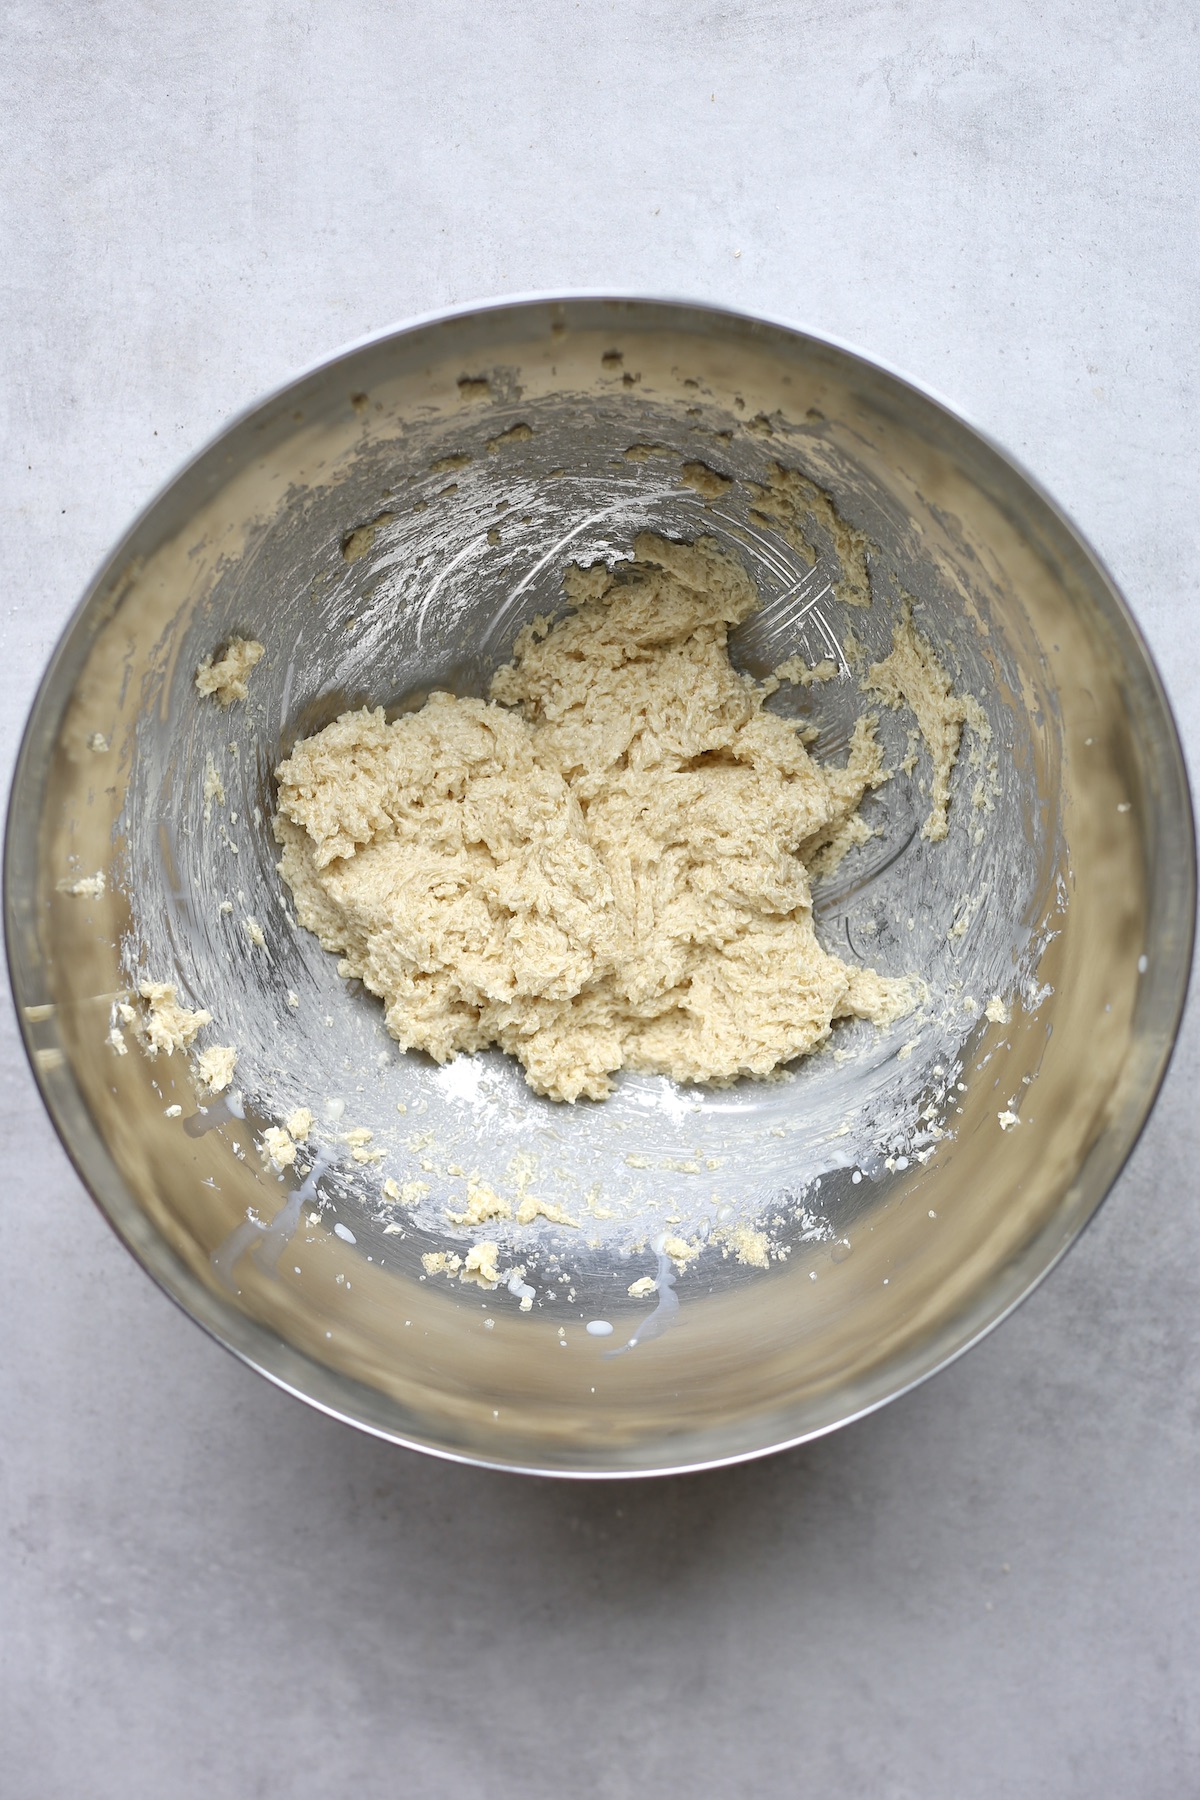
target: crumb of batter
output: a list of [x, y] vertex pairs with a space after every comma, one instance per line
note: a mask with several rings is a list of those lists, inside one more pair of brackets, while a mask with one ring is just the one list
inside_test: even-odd
[[361, 1165], [369, 1165], [383, 1160], [384, 1152], [370, 1147], [375, 1134], [367, 1127], [356, 1127], [343, 1134], [343, 1141], [351, 1147], [351, 1159]]
[[689, 546], [642, 533], [631, 564], [568, 569], [565, 586], [572, 610], [556, 624], [538, 618], [518, 636], [513, 662], [495, 675], [490, 702], [439, 695], [389, 724], [381, 708], [350, 713], [298, 745], [278, 770], [280, 870], [293, 892], [299, 921], [342, 959], [339, 969], [384, 999], [387, 1028], [404, 1048], [421, 1048], [439, 1061], [496, 1043], [519, 1059], [534, 1090], [561, 1100], [603, 1099], [623, 1066], [708, 1084], [764, 1075], [820, 1046], [838, 1018], [856, 1016], [887, 1025], [912, 1009], [913, 984], [851, 966], [823, 950], [814, 932], [809, 870], [841, 855], [866, 829], [850, 824], [864, 795], [888, 778], [870, 717], [859, 719], [844, 768], [815, 763], [793, 724], [764, 710], [764, 691], [729, 664], [726, 635], [759, 604], [744, 566], [709, 539]]
[[218, 658], [211, 654], [205, 657], [196, 670], [195, 687], [202, 696], [213, 695], [224, 709], [237, 701], [244, 701], [248, 695], [248, 677], [264, 654], [266, 648], [256, 640], [235, 637], [230, 639]]
[[430, 1193], [429, 1183], [417, 1180], [410, 1180], [402, 1184], [392, 1177], [388, 1177], [383, 1183], [382, 1189], [383, 1197], [392, 1204], [414, 1207]]
[[383, 511], [369, 522], [351, 531], [344, 539], [342, 545], [342, 553], [347, 564], [359, 560], [371, 550], [378, 530], [394, 521], [395, 515], [388, 511]]
[[958, 757], [964, 723], [982, 744], [991, 739], [990, 725], [978, 702], [970, 695], [955, 695], [950, 678], [927, 639], [913, 625], [911, 602], [905, 601], [900, 621], [893, 627], [893, 648], [889, 655], [869, 668], [860, 685], [864, 692], [874, 694], [895, 710], [907, 705], [915, 717], [932, 762], [933, 773], [930, 810], [920, 834], [930, 841], [941, 841], [947, 837], [951, 774]]
[[128, 1054], [128, 1047], [125, 1041], [124, 1036], [119, 1026], [113, 1025], [105, 1040], [118, 1056], [124, 1056]]
[[552, 1203], [532, 1196], [527, 1196], [519, 1202], [516, 1213], [516, 1220], [519, 1225], [528, 1225], [538, 1218], [542, 1218], [551, 1223], [578, 1229], [578, 1222], [570, 1217], [563, 1209]]
[[234, 1047], [216, 1045], [205, 1048], [196, 1056], [195, 1069], [198, 1078], [210, 1094], [218, 1094], [228, 1089], [232, 1082], [237, 1061], [237, 1052]]
[[509, 1219], [514, 1214], [511, 1204], [499, 1196], [485, 1184], [471, 1181], [468, 1185], [466, 1208], [461, 1212], [447, 1211], [447, 1217], [451, 1223], [461, 1226], [476, 1226], [496, 1218]]
[[496, 454], [510, 444], [531, 440], [534, 435], [533, 429], [526, 422], [519, 422], [486, 442], [485, 449], [488, 454]]
[[453, 1252], [429, 1252], [422, 1255], [421, 1261], [426, 1273], [430, 1275], [441, 1273], [453, 1276], [462, 1266], [462, 1258]]
[[170, 1057], [175, 1051], [189, 1048], [201, 1029], [212, 1022], [212, 1015], [206, 1010], [191, 1011], [178, 1003], [174, 984], [143, 982], [139, 988], [140, 995], [148, 1003], [144, 1024], [144, 1035], [148, 1054], [153, 1058], [161, 1051]]
[[105, 892], [106, 878], [101, 870], [95, 874], [71, 880], [65, 878], [57, 883], [58, 891], [77, 897], [97, 898]]
[[260, 1152], [265, 1160], [282, 1170], [295, 1164], [297, 1155], [297, 1146], [286, 1128], [278, 1126], [269, 1126], [265, 1130], [259, 1143]]
[[1011, 1015], [1010, 1010], [1001, 997], [997, 995], [992, 997], [985, 1008], [985, 1015], [990, 1021], [1002, 1025], [1010, 1024]]
[[460, 1275], [460, 1281], [472, 1281], [482, 1287], [492, 1290], [499, 1285], [501, 1274], [498, 1266], [499, 1248], [495, 1242], [485, 1241], [473, 1246], [467, 1253]]
[[314, 1123], [314, 1115], [309, 1107], [299, 1107], [289, 1114], [285, 1122], [286, 1128], [293, 1139], [300, 1143], [307, 1141]]
[[658, 1291], [658, 1282], [656, 1278], [650, 1276], [646, 1276], [634, 1281], [627, 1289], [628, 1295], [633, 1298], [644, 1298]]
[[[464, 1258], [453, 1252], [426, 1252], [420, 1259], [427, 1275], [444, 1274], [452, 1279], [456, 1274], [461, 1282], [471, 1282], [490, 1291], [498, 1286], [502, 1278], [498, 1264], [499, 1248], [495, 1242], [485, 1241], [472, 1247]], [[523, 1271], [514, 1271], [514, 1275], [519, 1278]], [[522, 1311], [527, 1309], [522, 1300]]]
[[740, 1265], [763, 1268], [769, 1267], [770, 1245], [766, 1233], [745, 1224], [724, 1229], [718, 1234], [723, 1244], [727, 1246], [726, 1255], [731, 1249]]
[[691, 1243], [676, 1235], [668, 1235], [661, 1240], [661, 1253], [671, 1259], [680, 1271], [684, 1270], [691, 1261], [698, 1257], [701, 1246], [697, 1243]]
[[246, 915], [242, 921], [244, 930], [251, 944], [257, 948], [266, 948], [266, 939], [262, 928], [257, 919], [250, 915]]

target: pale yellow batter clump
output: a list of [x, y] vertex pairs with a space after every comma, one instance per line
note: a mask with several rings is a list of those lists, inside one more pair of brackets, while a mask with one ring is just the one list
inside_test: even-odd
[[196, 1059], [196, 1075], [211, 1094], [224, 1093], [232, 1084], [237, 1061], [237, 1050], [232, 1046], [213, 1045], [200, 1052]]
[[206, 1010], [190, 1010], [179, 1004], [174, 984], [147, 982], [140, 983], [139, 994], [147, 1004], [143, 1025], [145, 1043], [148, 1054], [153, 1057], [162, 1052], [170, 1057], [175, 1051], [189, 1048], [201, 1029], [212, 1022], [212, 1015]]
[[[264, 646], [256, 640], [232, 637], [217, 659], [211, 654], [205, 657], [196, 670], [194, 685], [201, 696], [213, 695], [224, 709], [248, 697], [248, 678], [264, 654]], [[211, 798], [206, 780], [206, 800]], [[211, 773], [219, 785], [215, 769]]]
[[721, 1083], [770, 1071], [820, 1046], [839, 1017], [892, 1021], [912, 1006], [911, 985], [850, 966], [821, 948], [813, 928], [809, 868], [854, 840], [848, 828], [866, 791], [887, 778], [870, 718], [859, 721], [844, 769], [817, 765], [793, 724], [763, 709], [766, 691], [730, 665], [726, 634], [759, 604], [747, 571], [709, 539], [685, 545], [642, 534], [632, 564], [567, 571], [569, 613], [555, 626], [539, 619], [520, 633], [512, 662], [494, 677], [491, 702], [434, 695], [421, 710], [387, 722], [382, 709], [352, 712], [298, 745], [278, 770], [281, 870], [294, 894], [298, 919], [385, 1003], [387, 1027], [403, 1047], [424, 1049], [439, 1061], [496, 1043], [519, 1059], [534, 1090], [559, 1099], [604, 1098], [619, 1068], [659, 1072], [681, 1081]]

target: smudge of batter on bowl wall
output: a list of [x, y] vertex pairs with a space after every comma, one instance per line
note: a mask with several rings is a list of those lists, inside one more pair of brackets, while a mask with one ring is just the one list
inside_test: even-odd
[[[895, 711], [907, 707], [914, 716], [932, 760], [931, 806], [920, 835], [933, 843], [946, 839], [949, 830], [950, 778], [959, 754], [964, 724], [970, 728], [974, 738], [973, 758], [978, 761], [992, 737], [990, 724], [974, 696], [956, 694], [930, 643], [913, 626], [911, 601], [905, 601], [900, 621], [894, 626], [892, 653], [869, 668], [860, 685], [865, 693], [876, 696]], [[978, 790], [975, 805], [984, 805], [984, 789]]]

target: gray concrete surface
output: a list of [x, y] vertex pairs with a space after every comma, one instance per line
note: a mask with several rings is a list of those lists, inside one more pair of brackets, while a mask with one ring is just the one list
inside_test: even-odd
[[[1104, 1212], [1059, 1272], [1004, 1329], [948, 1373], [873, 1419], [805, 1450], [707, 1478], [586, 1489], [487, 1476], [401, 1454], [326, 1422], [234, 1364], [152, 1288], [108, 1234], [51, 1136], [6, 1016], [1, 1033], [0, 1792], [9, 1800], [160, 1800], [259, 1797], [843, 1796], [885, 1800], [1158, 1800], [1200, 1794], [1197, 1081], [1200, 1039], [1193, 1016], [1150, 1130]], [[934, 384], [1017, 451], [1067, 505], [1115, 570], [1161, 659], [1193, 756], [1200, 745], [1197, 683], [1198, 17], [1191, 0], [615, 0], [204, 0], [8, 0], [1, 25], [3, 448], [0, 753], [8, 766], [42, 664], [93, 564], [178, 460], [254, 394], [343, 340], [443, 302], [570, 283], [682, 292], [771, 310], [848, 338]]]

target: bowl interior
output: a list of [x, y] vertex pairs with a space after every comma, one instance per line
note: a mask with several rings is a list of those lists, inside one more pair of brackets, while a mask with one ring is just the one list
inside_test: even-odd
[[[9, 944], [17, 998], [42, 1089], [79, 1169], [132, 1249], [201, 1322], [280, 1383], [369, 1429], [443, 1452], [513, 1466], [586, 1473], [651, 1470], [744, 1456], [831, 1427], [927, 1374], [1005, 1313], [1051, 1264], [1103, 1197], [1147, 1112], [1173, 1039], [1189, 961], [1193, 906], [1190, 812], [1176, 739], [1155, 674], [1114, 590], [1065, 522], [1007, 460], [931, 399], [848, 352], [783, 328], [691, 306], [575, 299], [459, 314], [377, 340], [323, 366], [233, 425], [157, 499], [101, 573], [58, 651], [30, 723], [14, 793], [8, 848]], [[874, 710], [895, 776], [864, 808], [874, 835], [815, 891], [820, 933], [839, 955], [928, 984], [922, 1012], [890, 1030], [839, 1024], [827, 1048], [777, 1079], [712, 1092], [627, 1074], [607, 1102], [569, 1107], [534, 1096], [514, 1064], [494, 1051], [441, 1066], [395, 1050], [375, 998], [342, 982], [333, 959], [295, 925], [275, 864], [273, 770], [297, 740], [352, 706], [414, 707], [436, 688], [479, 695], [530, 617], [561, 612], [564, 566], [627, 558], [641, 529], [676, 538], [714, 537], [752, 571], [763, 605], [731, 640], [734, 662], [759, 677], [795, 652], [839, 665], [834, 681], [777, 693], [769, 704], [817, 731], [815, 754], [837, 760], [860, 713]], [[946, 842], [924, 840], [928, 762], [903, 773], [911, 722], [863, 696], [860, 660], [884, 656], [906, 603], [956, 684], [986, 709], [994, 763], [959, 758]], [[117, 1054], [107, 1040], [117, 1002], [140, 978], [171, 982], [239, 1055], [235, 1100], [201, 1107], [186, 1059]], [[448, 1223], [472, 1174], [502, 1193], [537, 1193], [574, 1221], [499, 1228], [512, 1282], [493, 1292], [427, 1275], [421, 1257], [483, 1235]], [[800, 470], [870, 542], [871, 605], [846, 604], [834, 538], [818, 533], [814, 566], [756, 501], [776, 468]], [[199, 660], [237, 634], [265, 644], [246, 702], [223, 712], [193, 686]], [[307, 1179], [263, 1165], [257, 1137], [301, 1104], [316, 1114], [318, 1163]], [[661, 1253], [664, 1232], [705, 1244], [683, 1272]], [[769, 1266], [738, 1251], [741, 1227], [767, 1227]], [[382, 1161], [356, 1162], [344, 1134], [360, 1126]], [[103, 894], [67, 891], [102, 870]]]

